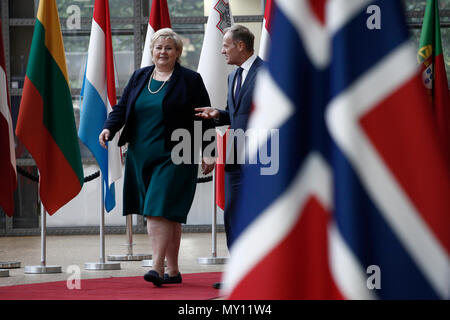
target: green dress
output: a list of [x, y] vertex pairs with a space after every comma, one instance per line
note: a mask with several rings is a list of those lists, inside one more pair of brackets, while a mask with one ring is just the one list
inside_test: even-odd
[[[137, 122], [129, 144], [126, 158], [123, 197], [123, 215], [134, 214], [163, 217], [181, 223], [186, 223], [187, 216], [193, 201], [197, 182], [198, 164], [174, 164], [171, 159], [171, 152], [164, 147], [164, 129], [162, 103], [167, 87], [167, 82], [157, 94], [151, 94], [145, 85], [135, 103], [134, 116]], [[151, 79], [151, 89], [154, 93], [160, 88], [163, 82]]]

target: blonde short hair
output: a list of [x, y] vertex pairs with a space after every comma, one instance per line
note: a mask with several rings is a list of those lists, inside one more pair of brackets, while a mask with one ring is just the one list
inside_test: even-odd
[[183, 50], [183, 42], [181, 37], [175, 32], [170, 28], [162, 28], [164, 29], [160, 29], [153, 34], [151, 39], [150, 46], [150, 50], [152, 54], [156, 41], [161, 37], [162, 37], [166, 39], [172, 39], [174, 42], [176, 49], [179, 53], [179, 57], [177, 59], [177, 63], [181, 55]]

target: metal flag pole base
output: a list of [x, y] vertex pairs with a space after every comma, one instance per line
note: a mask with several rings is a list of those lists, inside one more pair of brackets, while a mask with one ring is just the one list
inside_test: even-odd
[[129, 254], [125, 254], [123, 255], [108, 255], [107, 258], [108, 261], [140, 261], [153, 258], [151, 254], [135, 254], [127, 255]]
[[9, 270], [6, 270], [0, 269], [0, 277], [9, 277]]
[[100, 200], [101, 204], [100, 221], [100, 262], [89, 262], [85, 263], [85, 270], [120, 270], [121, 268], [120, 263], [110, 262], [105, 262], [105, 240], [104, 227], [105, 223], [104, 214], [104, 192], [103, 179], [100, 173], [100, 183], [101, 195]]
[[152, 255], [150, 254], [133, 254], [133, 250], [132, 248], [134, 244], [133, 243], [132, 219], [132, 215], [127, 215], [126, 220], [126, 224], [127, 242], [126, 247], [127, 245], [127, 254], [109, 255], [107, 256], [107, 260], [110, 261], [141, 261], [147, 259], [152, 259]]
[[120, 270], [120, 263], [108, 262], [87, 262], [89, 263], [85, 263], [85, 270]]
[[37, 266], [25, 266], [24, 271], [24, 273], [29, 274], [45, 274], [62, 273], [62, 267], [60, 266], [55, 265], [43, 266], [35, 265]]
[[[153, 265], [153, 260], [143, 260], [142, 263], [142, 267], [152, 267]], [[167, 261], [164, 262], [164, 267], [167, 267]]]
[[22, 267], [20, 262], [10, 261], [1, 261], [0, 264], [0, 269], [13, 269]]
[[198, 257], [197, 259], [197, 263], [200, 264], [207, 265], [224, 264], [228, 261], [226, 257], [217, 257], [217, 233], [216, 229], [217, 221], [217, 214], [216, 199], [215, 194], [216, 196], [215, 183], [215, 172], [213, 175], [213, 200], [212, 205], [213, 203], [212, 218], [212, 252], [210, 257]]
[[228, 259], [229, 258], [223, 257], [216, 257], [210, 256], [212, 257], [198, 257], [197, 259], [197, 263], [200, 264], [207, 265], [226, 264]]
[[41, 220], [41, 264], [33, 266], [25, 266], [24, 273], [29, 274], [47, 274], [62, 273], [62, 267], [57, 265], [53, 265], [47, 266], [46, 263], [46, 211], [42, 209]]

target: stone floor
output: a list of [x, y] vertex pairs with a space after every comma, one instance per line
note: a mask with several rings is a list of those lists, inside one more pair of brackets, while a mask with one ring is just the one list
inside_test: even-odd
[[[9, 269], [9, 277], [0, 277], [0, 286], [17, 285], [21, 284], [67, 280], [72, 273], [70, 266], [77, 266], [81, 272], [81, 279], [112, 277], [140, 276], [149, 270], [149, 267], [143, 267], [142, 261], [120, 261], [120, 270], [106, 271], [95, 271], [85, 270], [85, 262], [100, 262], [100, 235], [78, 235], [74, 236], [46, 236], [46, 266], [55, 265], [61, 266], [62, 272], [55, 274], [24, 274], [25, 266], [40, 265], [41, 255], [41, 237], [0, 237], [0, 262], [16, 261], [21, 263], [21, 267], [16, 269]], [[225, 265], [206, 265], [197, 263], [197, 257], [212, 257], [212, 238], [210, 233], [183, 233], [180, 251], [179, 262], [181, 273], [214, 272], [223, 271]], [[105, 235], [105, 256], [127, 254], [126, 235]], [[146, 234], [136, 234], [133, 238], [134, 245], [133, 254], [151, 254], [151, 244]], [[228, 257], [228, 252], [226, 246], [224, 233], [217, 233], [217, 257]]]

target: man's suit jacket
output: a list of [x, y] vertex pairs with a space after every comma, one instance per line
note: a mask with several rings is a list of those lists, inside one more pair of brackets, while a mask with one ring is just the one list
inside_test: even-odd
[[[168, 85], [162, 104], [164, 127], [164, 135], [166, 148], [169, 150], [179, 141], [171, 141], [171, 136], [173, 131], [179, 128], [187, 129], [191, 133], [191, 137], [194, 137], [194, 121], [202, 120], [196, 117], [194, 108], [201, 107], [210, 106], [210, 100], [202, 79], [199, 73], [183, 67], [177, 63], [176, 64]], [[118, 142], [119, 146], [123, 145], [131, 140], [133, 130], [136, 120], [133, 113], [135, 103], [141, 91], [146, 89], [150, 76], [156, 66], [152, 65], [135, 71], [128, 83], [118, 104], [113, 109], [103, 127], [111, 131], [110, 141], [123, 126], [123, 129]], [[213, 121], [209, 120], [203, 120], [202, 125], [203, 132], [208, 129], [214, 127]], [[206, 141], [203, 146], [204, 148], [210, 142]], [[191, 147], [195, 146], [192, 140]]]
[[[257, 73], [260, 67], [264, 64], [263, 60], [257, 57], [250, 69], [241, 88], [239, 98], [234, 102], [234, 87], [237, 71], [237, 69], [230, 73], [228, 77], [228, 86], [227, 105], [225, 110], [219, 110], [220, 115], [218, 120], [215, 123], [220, 126], [225, 125], [230, 125], [230, 128], [235, 130], [240, 129], [245, 130], [247, 125], [248, 119], [251, 111], [251, 107], [253, 99], [253, 94]], [[234, 150], [234, 160], [226, 158], [225, 169], [227, 171], [235, 170], [240, 167], [237, 163], [237, 141], [235, 137]], [[230, 154], [229, 146], [231, 146], [231, 141], [227, 141], [227, 154]]]

